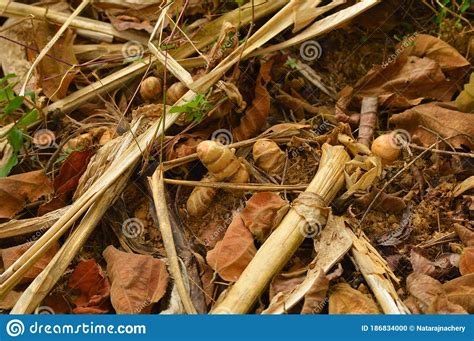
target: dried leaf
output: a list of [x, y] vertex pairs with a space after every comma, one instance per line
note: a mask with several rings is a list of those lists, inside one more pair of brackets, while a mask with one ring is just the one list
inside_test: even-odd
[[250, 262], [256, 253], [256, 249], [254, 243], [252, 235], [244, 224], [240, 214], [234, 215], [234, 217], [225, 234], [223, 239], [216, 244], [215, 248], [209, 251], [206, 258], [207, 262], [224, 280], [233, 282], [237, 280], [242, 272]]
[[270, 111], [270, 95], [266, 87], [267, 83], [272, 79], [270, 74], [273, 63], [272, 58], [270, 60], [262, 64], [256, 82], [255, 93], [255, 97], [250, 107], [246, 111], [245, 115], [241, 119], [240, 124], [237, 128], [233, 130], [233, 135], [238, 142], [255, 136], [260, 133], [263, 127], [265, 127], [267, 117]]
[[431, 261], [428, 257], [424, 249], [418, 248], [412, 248], [410, 255], [410, 259], [414, 272], [421, 273], [430, 276], [434, 278], [438, 278], [449, 274], [454, 271], [458, 272], [457, 271], [457, 267], [459, 263], [459, 254], [443, 254], [437, 257], [436, 261]]
[[[94, 259], [82, 260], [76, 267], [69, 280], [68, 287], [72, 289], [76, 289], [80, 294], [71, 301], [77, 306], [73, 311], [75, 313], [88, 313], [88, 311], [98, 313], [108, 313], [107, 305], [110, 294], [110, 285], [101, 268]], [[87, 309], [77, 309], [79, 308], [89, 308]]]
[[300, 314], [318, 314], [324, 309], [324, 305], [328, 303], [326, 298], [329, 287], [329, 280], [323, 271], [319, 271], [318, 276], [309, 290], [305, 295], [303, 307]]
[[364, 294], [357, 290], [352, 288], [348, 283], [340, 283], [331, 287], [329, 298], [329, 314], [381, 314], [374, 300], [369, 296]]
[[469, 274], [474, 273], [474, 247], [468, 247], [464, 249], [459, 262], [459, 270], [462, 275], [466, 275]]
[[440, 295], [435, 298], [433, 303], [427, 309], [425, 313], [428, 314], [468, 314], [466, 310], [461, 306], [457, 304], [453, 303], [449, 301], [446, 295]]
[[15, 304], [16, 304], [23, 292], [19, 292], [14, 290], [10, 290], [7, 295], [0, 300], [0, 309], [4, 310], [8, 310], [12, 309]]
[[474, 232], [467, 228], [459, 224], [455, 223], [454, 226], [457, 234], [463, 243], [465, 245], [469, 247], [474, 245]]
[[[73, 46], [75, 35], [73, 30], [68, 29], [53, 46], [49, 51], [47, 56], [42, 59], [36, 69], [40, 85], [45, 95], [54, 101], [65, 97], [69, 86], [75, 76], [76, 71], [70, 66], [78, 64], [74, 51]], [[35, 31], [34, 37], [38, 51], [42, 50], [56, 32], [56, 26], [50, 24], [45, 21], [34, 21]], [[38, 53], [28, 49], [29, 60], [35, 60]]]
[[457, 111], [455, 108], [439, 103], [430, 103], [420, 105], [393, 116], [389, 119], [389, 123], [394, 125], [398, 129], [404, 129], [410, 134], [413, 142], [421, 144], [425, 146], [429, 146], [437, 141], [438, 137], [428, 130], [435, 132], [444, 138], [450, 138], [449, 143], [456, 148], [461, 148], [464, 146], [472, 150], [474, 149], [474, 115]]
[[140, 30], [144, 30], [148, 32], [148, 33], [152, 33], [153, 29], [153, 25], [147, 20], [141, 21], [140, 19], [133, 16], [125, 15], [121, 15], [115, 16], [108, 12], [107, 11], [107, 16], [110, 20], [110, 23], [119, 31], [123, 31], [131, 29]]
[[33, 202], [41, 197], [52, 193], [52, 187], [48, 178], [42, 170], [19, 174], [1, 178], [0, 179], [0, 200], [1, 204], [0, 209], [0, 218], [12, 218], [17, 213], [23, 210], [26, 201]]
[[245, 225], [256, 238], [260, 241], [264, 241], [269, 236], [271, 232], [279, 223], [288, 210], [289, 204], [278, 195], [270, 192], [261, 192], [255, 194], [247, 201], [246, 206], [241, 213], [241, 217]]
[[87, 168], [87, 166], [92, 155], [92, 151], [73, 151], [68, 157], [61, 166], [58, 176], [55, 178], [53, 183], [55, 195], [53, 199], [39, 208], [38, 214], [41, 215], [66, 206], [71, 199], [74, 192], [79, 182], [80, 178]]
[[363, 209], [368, 207], [372, 202], [378, 193], [379, 195], [373, 205], [372, 209], [377, 210], [384, 212], [399, 212], [405, 209], [406, 205], [403, 199], [392, 194], [383, 192], [381, 194], [379, 188], [373, 188], [370, 193], [364, 195], [354, 200], [354, 203]]
[[[22, 283], [26, 283], [31, 281], [37, 277], [44, 269], [59, 250], [59, 243], [54, 243], [52, 247], [48, 249], [44, 256], [42, 257], [27, 271], [22, 280]], [[8, 248], [2, 250], [2, 257], [3, 263], [5, 268], [8, 268], [22, 255], [36, 242], [34, 241], [12, 247]]]
[[450, 301], [461, 306], [470, 314], [474, 314], [474, 273], [462, 276], [443, 284], [443, 288], [445, 291]]
[[169, 279], [169, 276], [164, 262], [149, 256], [127, 253], [118, 250], [112, 246], [109, 246], [104, 250], [103, 255], [107, 263], [107, 270], [111, 283], [111, 300], [114, 308], [118, 314], [137, 314], [144, 311], [148, 307], [157, 302], [163, 297], [166, 291]]
[[424, 274], [415, 272], [409, 275], [406, 280], [407, 288], [409, 292], [417, 301], [419, 307], [421, 311], [426, 312], [429, 306], [433, 304], [439, 295], [443, 295], [444, 291], [441, 283], [429, 276]]
[[453, 196], [456, 197], [464, 193], [465, 192], [474, 188], [474, 176], [470, 176], [470, 177], [466, 179], [456, 186], [453, 192]]

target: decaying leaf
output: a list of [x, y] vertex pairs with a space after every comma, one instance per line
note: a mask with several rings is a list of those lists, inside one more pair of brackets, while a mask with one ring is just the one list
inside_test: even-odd
[[474, 273], [474, 247], [466, 247], [463, 251], [463, 252], [459, 261], [459, 270], [462, 275], [466, 275], [469, 274]]
[[1, 204], [0, 209], [0, 218], [12, 218], [17, 213], [23, 210], [26, 201], [33, 202], [43, 196], [51, 194], [53, 190], [49, 180], [42, 170], [19, 174], [1, 178], [0, 179], [0, 200]]
[[108, 313], [109, 309], [110, 285], [108, 280], [103, 273], [102, 268], [98, 265], [94, 259], [80, 261], [76, 267], [69, 280], [68, 285], [69, 288], [77, 290], [80, 294], [71, 300], [77, 307], [72, 311], [77, 314], [89, 314]]
[[407, 288], [410, 294], [417, 300], [418, 304], [423, 312], [427, 310], [430, 305], [432, 305], [436, 298], [440, 295], [444, 294], [443, 288], [440, 282], [427, 275], [420, 273], [415, 272], [409, 275], [407, 279]]
[[410, 259], [414, 272], [425, 274], [434, 278], [438, 278], [447, 275], [455, 270], [457, 273], [457, 268], [460, 263], [460, 259], [458, 254], [443, 254], [437, 257], [436, 261], [431, 261], [426, 254], [423, 249], [419, 248], [412, 248], [410, 255]]
[[406, 205], [403, 199], [395, 195], [388, 193], [382, 192], [381, 194], [379, 189], [373, 188], [369, 193], [361, 196], [354, 200], [354, 203], [358, 206], [363, 209], [367, 208], [372, 202], [378, 194], [378, 196], [372, 207], [372, 209], [377, 210], [384, 212], [399, 212], [405, 209]]
[[240, 214], [236, 214], [233, 219], [226, 232], [223, 239], [217, 243], [215, 247], [207, 253], [206, 259], [208, 264], [225, 280], [233, 282], [237, 280], [243, 271], [252, 259], [256, 253], [256, 248], [254, 244], [253, 236], [244, 224]]
[[[52, 247], [47, 251], [45, 255], [36, 262], [32, 267], [24, 276], [22, 280], [22, 283], [30, 282], [38, 276], [44, 269], [59, 250], [59, 243], [54, 243]], [[22, 255], [36, 242], [32, 241], [27, 243], [12, 247], [8, 248], [2, 250], [2, 257], [3, 263], [5, 268], [8, 268]]]
[[353, 288], [348, 283], [340, 283], [330, 287], [329, 302], [329, 314], [380, 314], [380, 311], [375, 302], [371, 297]]
[[[69, 86], [73, 79], [76, 71], [71, 66], [78, 64], [77, 60], [75, 56], [73, 46], [75, 35], [73, 30], [68, 29], [49, 51], [47, 55], [41, 60], [36, 69], [40, 85], [45, 95], [52, 100], [57, 100], [65, 97]], [[55, 34], [56, 30], [55, 26], [44, 21], [34, 21], [35, 31], [34, 37], [38, 51], [41, 51], [49, 41], [50, 37]], [[32, 50], [28, 49], [28, 55], [30, 60], [34, 60], [38, 55]]]
[[112, 246], [108, 246], [103, 253], [105, 259], [107, 263], [107, 272], [111, 282], [111, 292], [110, 294], [113, 307], [118, 314], [137, 314], [149, 311], [152, 305], [160, 300], [164, 295], [168, 286], [169, 276], [164, 262], [151, 256], [141, 255], [123, 252], [118, 250]]
[[233, 130], [233, 136], [239, 141], [253, 137], [259, 133], [265, 126], [266, 120], [270, 110], [270, 95], [265, 85], [271, 80], [271, 74], [270, 74], [273, 63], [272, 58], [270, 60], [262, 64], [256, 82], [255, 93], [255, 97], [250, 107], [246, 111], [237, 128]]
[[398, 129], [403, 129], [409, 132], [413, 142], [428, 146], [436, 142], [438, 138], [435, 132], [444, 138], [449, 138], [449, 144], [456, 148], [461, 148], [464, 146], [472, 150], [474, 149], [474, 115], [457, 111], [453, 106], [440, 103], [427, 103], [415, 107], [398, 114], [394, 115], [390, 118], [389, 123], [394, 125]]
[[326, 275], [323, 271], [319, 271], [318, 276], [311, 287], [306, 293], [304, 297], [304, 303], [300, 314], [319, 314], [323, 310], [324, 306], [328, 303], [326, 298], [329, 287], [329, 280]]
[[469, 247], [474, 246], [474, 232], [467, 228], [459, 224], [455, 223], [454, 226], [456, 232], [459, 237], [463, 243], [465, 245]]
[[241, 213], [241, 217], [245, 225], [256, 238], [260, 241], [264, 241], [272, 231], [279, 223], [288, 210], [289, 206], [287, 202], [282, 199], [279, 195], [269, 192], [261, 192], [255, 194], [246, 202], [246, 206]]
[[457, 304], [461, 306], [470, 314], [474, 314], [474, 272], [454, 279], [448, 282], [443, 284], [443, 289], [444, 289], [449, 300], [453, 303]]
[[9, 292], [8, 293], [8, 294], [0, 300], [0, 309], [3, 310], [8, 310], [12, 309], [14, 305], [15, 305], [22, 294], [22, 292], [18, 292], [18, 291], [13, 290]]

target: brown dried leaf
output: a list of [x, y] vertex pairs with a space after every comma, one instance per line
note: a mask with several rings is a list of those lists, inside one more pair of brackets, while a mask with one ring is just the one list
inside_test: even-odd
[[469, 247], [474, 245], [474, 232], [467, 228], [459, 224], [455, 223], [454, 226], [457, 234], [463, 243], [465, 245]]
[[10, 290], [7, 295], [1, 299], [0, 300], [0, 309], [5, 310], [9, 310], [13, 308], [13, 307], [17, 302], [20, 297], [23, 293], [24, 292], [19, 292], [14, 290]]
[[271, 58], [270, 60], [262, 64], [256, 82], [255, 93], [255, 97], [250, 107], [246, 111], [245, 115], [241, 119], [240, 124], [237, 128], [233, 130], [233, 135], [237, 141], [245, 140], [255, 136], [262, 131], [262, 128], [265, 127], [267, 117], [270, 111], [271, 98], [266, 86], [271, 79], [271, 69], [274, 61]]
[[457, 304], [453, 303], [449, 301], [446, 295], [440, 295], [435, 298], [433, 303], [427, 309], [425, 313], [428, 314], [468, 314], [465, 309], [461, 306]]
[[[381, 192], [373, 205], [372, 209], [379, 210], [383, 212], [399, 212], [405, 209], [406, 205], [403, 199], [392, 194], [389, 193]], [[370, 193], [364, 195], [354, 200], [354, 203], [363, 209], [369, 206], [380, 191], [379, 189], [373, 188]]]
[[459, 270], [462, 275], [466, 275], [469, 274], [474, 273], [474, 247], [468, 247], [464, 249], [459, 262]]
[[0, 200], [1, 204], [0, 209], [0, 218], [12, 218], [17, 213], [23, 210], [26, 201], [33, 202], [43, 196], [51, 194], [53, 190], [49, 180], [42, 170], [19, 174], [1, 178], [0, 179]]
[[[102, 268], [98, 265], [94, 259], [82, 260], [76, 267], [69, 280], [68, 285], [69, 288], [78, 290], [79, 294], [78, 296], [73, 298], [72, 301], [77, 307], [72, 311], [77, 314], [80, 313], [87, 313], [87, 311], [98, 311], [95, 313], [108, 313], [109, 311], [108, 307], [109, 303], [108, 301], [110, 294], [110, 285], [108, 280], [103, 273]], [[90, 308], [88, 309], [79, 309], [77, 308]]]
[[256, 247], [255, 247], [252, 235], [244, 224], [240, 214], [234, 215], [234, 217], [225, 234], [223, 239], [216, 244], [215, 248], [209, 251], [206, 258], [207, 262], [224, 280], [233, 282], [237, 280], [242, 272], [250, 262], [256, 253]]
[[443, 284], [443, 288], [445, 291], [450, 301], [461, 306], [470, 314], [474, 314], [474, 273], [462, 276]]
[[427, 275], [420, 273], [414, 273], [410, 274], [407, 278], [407, 288], [409, 292], [416, 300], [421, 311], [426, 312], [429, 306], [433, 304], [439, 295], [443, 295], [444, 293], [442, 285], [440, 282]]
[[245, 225], [256, 238], [260, 241], [264, 241], [269, 236], [271, 232], [279, 223], [288, 210], [289, 204], [278, 195], [270, 192], [261, 192], [255, 194], [247, 201], [246, 206], [241, 213], [241, 217]]
[[143, 312], [154, 303], [158, 302], [165, 294], [169, 280], [169, 276], [164, 262], [151, 256], [140, 255], [123, 252], [118, 250], [112, 246], [109, 246], [104, 250], [103, 255], [107, 263], [107, 270], [111, 283], [111, 300], [114, 308], [118, 314], [137, 314]]
[[319, 314], [324, 307], [324, 305], [328, 303], [326, 298], [329, 287], [329, 280], [323, 271], [319, 271], [318, 276], [309, 291], [305, 294], [303, 307], [300, 314]]
[[410, 259], [414, 272], [424, 274], [436, 278], [447, 275], [455, 270], [457, 271], [457, 267], [459, 263], [459, 254], [443, 254], [437, 257], [436, 261], [431, 261], [428, 257], [424, 249], [418, 248], [412, 248], [410, 255]]
[[[36, 69], [40, 86], [47, 97], [54, 101], [65, 97], [69, 86], [73, 80], [76, 72], [71, 66], [78, 64], [74, 51], [73, 46], [75, 35], [73, 30], [68, 29], [59, 39], [48, 52], [48, 56], [46, 56], [41, 60]], [[35, 31], [34, 38], [36, 43], [36, 47], [40, 52], [46, 45], [52, 36], [56, 33], [57, 27], [44, 21], [34, 21]], [[32, 50], [28, 50], [29, 60], [35, 60], [38, 54]]]
[[393, 116], [389, 119], [389, 123], [394, 125], [398, 129], [403, 129], [409, 132], [414, 143], [420, 143], [425, 146], [429, 146], [437, 141], [437, 136], [426, 129], [428, 129], [435, 132], [444, 138], [450, 138], [449, 143], [456, 148], [461, 148], [464, 146], [472, 150], [474, 149], [474, 115], [457, 111], [455, 108], [441, 103], [430, 103], [420, 105]]
[[[48, 249], [44, 256], [39, 259], [26, 273], [23, 278], [21, 282], [26, 283], [31, 281], [37, 277], [44, 269], [59, 250], [59, 245], [56, 241], [52, 247]], [[3, 263], [5, 268], [8, 268], [22, 255], [36, 242], [34, 241], [5, 249], [2, 250], [2, 257]]]
[[369, 296], [364, 294], [357, 290], [352, 288], [348, 283], [340, 283], [331, 287], [329, 298], [329, 314], [380, 314], [380, 311], [373, 299]]

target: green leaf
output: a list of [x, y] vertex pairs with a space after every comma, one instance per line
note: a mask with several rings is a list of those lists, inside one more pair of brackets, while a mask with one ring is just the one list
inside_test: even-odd
[[38, 111], [35, 109], [34, 109], [28, 113], [21, 118], [17, 123], [17, 126], [20, 128], [25, 128], [32, 124], [38, 120]]
[[168, 112], [171, 113], [179, 113], [188, 112], [188, 106], [186, 105], [182, 105], [184, 106], [176, 106], [171, 108]]
[[3, 177], [8, 176], [12, 168], [17, 165], [18, 161], [18, 158], [16, 152], [12, 154], [12, 155], [4, 166], [0, 168], [0, 177]]
[[25, 91], [25, 96], [30, 97], [33, 102], [35, 99], [36, 95], [34, 91], [27, 91], [26, 93]]
[[11, 100], [10, 102], [6, 107], [4, 111], [5, 111], [5, 114], [10, 114], [20, 107], [23, 103], [24, 97], [22, 96], [18, 96]]
[[15, 152], [19, 151], [23, 145], [24, 140], [22, 131], [16, 127], [14, 127], [9, 131], [8, 136], [8, 140]]
[[0, 101], [9, 101], [14, 99], [15, 97], [15, 95], [12, 88], [13, 88], [13, 84], [10, 84], [5, 87], [6, 88], [0, 89]]

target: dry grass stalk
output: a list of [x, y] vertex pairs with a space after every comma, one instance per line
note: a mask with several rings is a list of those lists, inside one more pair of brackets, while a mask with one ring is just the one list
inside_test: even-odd
[[90, 0], [82, 0], [81, 3], [67, 19], [60, 28], [55, 34], [48, 42], [40, 52], [31, 66], [28, 71], [25, 77], [24, 82], [19, 94], [20, 96], [24, 96], [26, 88], [28, 82], [31, 77], [32, 73], [43, 58], [54, 45], [65, 31], [66, 31], [72, 22], [82, 11], [90, 2]]
[[239, 183], [217, 182], [195, 181], [188, 180], [170, 179], [165, 178], [164, 182], [168, 184], [187, 186], [195, 187], [193, 186], [201, 187], [232, 190], [256, 191], [266, 191], [279, 192], [284, 190], [289, 191], [303, 191], [307, 188], [307, 184], [297, 185], [279, 185], [267, 184], [255, 183], [251, 184], [247, 183]]
[[[214, 309], [211, 313], [240, 314], [247, 313], [272, 279], [288, 261], [306, 237], [306, 232], [308, 228], [308, 222], [292, 207], [283, 220], [261, 247], [235, 284], [229, 289], [226, 295]], [[342, 187], [344, 182], [343, 170], [345, 165], [351, 158], [342, 146], [331, 146], [325, 143], [318, 171], [306, 191], [317, 194], [327, 205], [331, 202]]]
[[[13, 17], [20, 17], [33, 16], [36, 18], [64, 24], [69, 19], [69, 14], [57, 11], [47, 8], [23, 4], [15, 2], [3, 1], [5, 2], [0, 3], [0, 12], [2, 16]], [[70, 25], [71, 27], [104, 35], [104, 34], [113, 36], [125, 40], [133, 40], [145, 44], [148, 39], [142, 35], [128, 31], [118, 31], [110, 24], [88, 18], [77, 17], [72, 20]]]
[[153, 195], [153, 199], [156, 209], [159, 222], [159, 226], [161, 233], [166, 254], [168, 259], [169, 269], [177, 287], [178, 292], [185, 310], [189, 314], [197, 314], [196, 310], [191, 300], [189, 291], [186, 287], [181, 271], [175, 245], [166, 201], [165, 186], [163, 180], [163, 172], [161, 167], [158, 167], [151, 178], [148, 178], [149, 184]]

